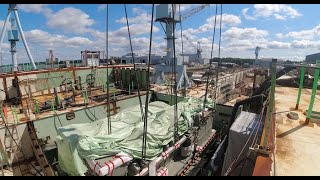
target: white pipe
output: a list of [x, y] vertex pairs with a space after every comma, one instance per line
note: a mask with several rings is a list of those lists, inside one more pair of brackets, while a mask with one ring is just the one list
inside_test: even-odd
[[23, 30], [21, 26], [17, 11], [15, 8], [14, 12], [14, 16], [15, 15], [18, 27], [23, 41], [25, 49], [26, 49], [28, 56], [32, 65], [34, 70], [38, 69], [37, 68], [34, 62], [33, 58], [31, 54], [27, 43], [24, 36]]
[[114, 156], [112, 160], [109, 160], [109, 162], [102, 165], [100, 165], [97, 161], [89, 159], [86, 159], [87, 162], [89, 166], [94, 172], [100, 176], [104, 176], [110, 174], [117, 168], [132, 160], [133, 158], [127, 154], [122, 152], [121, 152]]
[[8, 21], [10, 16], [11, 10], [9, 10], [7, 14], [6, 19], [3, 26], [1, 33], [0, 42], [0, 52], [1, 54], [3, 40], [4, 38], [4, 34], [6, 29], [6, 25]]
[[151, 162], [149, 165], [149, 176], [155, 176], [157, 175], [157, 171], [156, 166], [168, 157], [169, 157], [170, 154], [175, 150], [179, 148], [181, 144], [185, 142], [187, 138], [186, 136], [183, 136], [175, 145], [169, 148], [168, 149], [167, 151], [163, 152], [161, 156], [158, 157], [152, 161]]

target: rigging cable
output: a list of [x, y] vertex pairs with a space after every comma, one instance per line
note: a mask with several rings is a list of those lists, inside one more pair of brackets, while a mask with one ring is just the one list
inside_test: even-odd
[[[182, 49], [181, 47], [183, 61], [182, 65], [184, 66], [185, 62], [184, 60], [184, 56], [183, 47], [184, 49], [183, 42], [182, 27], [182, 23], [181, 18], [182, 20], [181, 16], [180, 5], [179, 3], [179, 8], [180, 24], [180, 29], [181, 39], [181, 43]], [[186, 97], [186, 78], [184, 72], [183, 74], [183, 78], [184, 76], [183, 81], [184, 79], [183, 83], [184, 82], [183, 97]]]
[[217, 92], [219, 77], [219, 66], [221, 63], [220, 55], [221, 39], [221, 33], [222, 17], [222, 5], [221, 3], [220, 10], [220, 29], [219, 42], [218, 57], [218, 61], [216, 73], [216, 77], [215, 88], [215, 101], [217, 98]]
[[175, 44], [175, 8], [174, 4], [172, 4], [173, 24], [173, 31], [172, 29], [173, 35], [173, 64], [174, 82], [174, 136], [175, 142], [178, 138], [178, 117], [177, 112], [178, 114], [177, 97], [177, 90], [176, 69], [177, 63], [176, 59]]
[[109, 70], [108, 53], [108, 32], [109, 16], [109, 5], [108, 3], [106, 9], [107, 7], [106, 20], [106, 52], [107, 68], [107, 110], [108, 126], [108, 134], [111, 134], [111, 127], [110, 110], [110, 98], [109, 91], [110, 93], [109, 89], [110, 91], [109, 84]]
[[[213, 33], [212, 42], [211, 53], [209, 66], [207, 78], [206, 83], [206, 88], [204, 97], [203, 110], [205, 109], [207, 98], [208, 89], [209, 85], [209, 80], [211, 69], [212, 60], [213, 56], [213, 49], [215, 37], [216, 28], [216, 24], [217, 10], [218, 5], [216, 4], [215, 20], [214, 21], [214, 29]], [[202, 111], [202, 117], [204, 117], [204, 111]], [[216, 98], [215, 99], [216, 101]]]
[[149, 50], [149, 55], [148, 70], [146, 80], [147, 78], [147, 91], [145, 105], [145, 115], [144, 122], [143, 137], [142, 154], [142, 159], [145, 160], [146, 152], [146, 146], [147, 132], [147, 128], [148, 110], [148, 106], [149, 100], [148, 102], [149, 97], [150, 87], [150, 66], [151, 56], [152, 42], [153, 26], [154, 8], [154, 4], [152, 4], [152, 8], [151, 23], [150, 37]]
[[135, 61], [133, 53], [133, 49], [132, 44], [130, 31], [128, 19], [126, 4], [124, 4], [126, 19], [127, 26], [129, 39], [130, 43], [130, 47], [131, 51], [132, 59], [134, 66], [134, 73], [135, 79], [137, 86], [138, 97], [140, 106], [142, 122], [144, 119], [144, 115], [143, 111], [142, 102], [140, 94], [140, 86], [137, 78], [136, 67]]

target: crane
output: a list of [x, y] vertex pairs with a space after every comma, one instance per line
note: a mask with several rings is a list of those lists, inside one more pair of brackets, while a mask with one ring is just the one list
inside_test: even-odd
[[196, 6], [198, 7], [191, 9], [193, 10], [188, 11], [182, 15], [181, 16], [180, 22], [181, 21], [183, 21], [197, 13], [205, 8], [211, 4], [202, 4], [204, 5]]
[[[167, 60], [169, 64], [173, 59], [173, 42], [174, 34], [173, 28], [174, 23], [180, 23], [195, 14], [199, 12], [210, 5], [211, 4], [204, 4], [196, 7], [187, 12], [180, 16], [178, 16], [178, 14], [176, 10], [176, 5], [173, 6], [173, 9], [171, 4], [160, 4], [156, 6], [156, 17], [155, 22], [160, 22], [161, 25], [166, 34], [167, 48], [166, 60]], [[162, 25], [163, 22], [166, 25], [165, 29]]]
[[198, 50], [197, 51], [196, 56], [197, 54], [196, 59], [198, 63], [201, 63], [201, 61], [200, 61], [202, 57], [201, 54], [202, 51], [200, 47], [200, 42], [197, 42], [197, 46], [195, 46], [191, 40], [185, 35], [183, 35], [188, 42], [194, 47]]

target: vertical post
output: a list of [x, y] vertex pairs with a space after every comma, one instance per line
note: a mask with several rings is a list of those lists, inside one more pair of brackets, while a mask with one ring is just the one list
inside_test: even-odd
[[295, 109], [297, 110], [299, 107], [300, 100], [301, 96], [301, 92], [303, 87], [304, 81], [305, 71], [305, 67], [303, 67], [301, 68], [300, 77], [300, 81], [298, 95], [297, 101]]
[[21, 26], [19, 18], [16, 7], [13, 9], [14, 15], [15, 15], [18, 27], [18, 28], [20, 32], [21, 38], [22, 36], [23, 43], [27, 52], [27, 54], [34, 69], [37, 69], [32, 56], [29, 49], [27, 42], [26, 42], [23, 30]]
[[319, 76], [320, 69], [319, 71], [320, 65], [320, 60], [317, 60], [316, 65], [319, 68], [315, 69], [315, 71], [313, 85], [311, 97], [309, 106], [308, 110], [305, 124], [308, 124], [310, 120], [313, 108], [315, 98], [318, 84]]
[[271, 85], [269, 95], [269, 100], [267, 120], [265, 133], [264, 140], [264, 146], [268, 146], [268, 142], [270, 130], [270, 128], [272, 124], [273, 112], [274, 104], [275, 94], [276, 76], [276, 67], [277, 59], [273, 59], [272, 61], [271, 70]]

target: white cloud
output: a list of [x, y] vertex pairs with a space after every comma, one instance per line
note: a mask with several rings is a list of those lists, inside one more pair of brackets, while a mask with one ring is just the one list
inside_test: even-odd
[[26, 12], [38, 13], [42, 13], [46, 16], [48, 17], [49, 16], [52, 14], [52, 10], [48, 7], [48, 4], [19, 4], [18, 7], [19, 8], [23, 11]]
[[309, 30], [305, 30], [297, 31], [290, 32], [285, 35], [285, 37], [290, 37], [295, 39], [299, 39], [301, 40], [306, 39], [310, 40], [316, 38], [320, 36], [320, 25], [317, 26]]
[[[189, 35], [197, 33], [201, 33], [215, 29], [214, 28], [214, 24], [215, 16], [210, 16], [212, 17], [207, 18], [205, 24], [195, 29], [191, 28], [188, 29], [183, 31], [183, 32], [188, 34]], [[230, 14], [222, 14], [222, 22], [221, 27], [223, 28], [227, 26], [236, 26], [240, 24], [241, 22], [240, 18], [237, 16]], [[216, 22], [216, 28], [218, 29], [220, 26], [220, 20], [221, 16], [219, 15], [217, 15]]]
[[98, 12], [105, 10], [107, 7], [107, 5], [106, 4], [102, 4], [98, 6]]
[[249, 9], [250, 8], [246, 8], [242, 10], [242, 13], [245, 18], [245, 19], [250, 20], [255, 20], [256, 18], [247, 14]]
[[291, 44], [289, 43], [280, 42], [276, 41], [270, 41], [272, 42], [268, 42], [268, 48], [273, 49], [287, 49], [291, 47]]
[[139, 14], [146, 13], [146, 11], [147, 10], [143, 9], [137, 7], [133, 7], [135, 8], [132, 8], [132, 12], [135, 14]]
[[48, 17], [48, 21], [47, 24], [49, 27], [56, 28], [60, 28], [67, 32], [70, 32], [80, 34], [92, 31], [88, 28], [95, 22], [93, 19], [90, 19], [90, 16], [81, 10], [76, 8], [71, 7], [67, 7], [67, 8], [62, 9]]
[[285, 20], [288, 18], [295, 18], [301, 16], [302, 16], [302, 14], [298, 12], [299, 11], [295, 9], [289, 5], [279, 4], [255, 4], [254, 6], [253, 15], [248, 15], [249, 8], [246, 8], [242, 10], [242, 13], [244, 17], [248, 20], [254, 20], [258, 18], [256, 17], [273, 17], [276, 19], [281, 20]]
[[303, 48], [301, 49], [310, 48], [318, 48], [320, 47], [320, 43], [316, 41], [304, 40], [295, 40], [291, 43], [292, 47], [297, 48]]
[[28, 41], [28, 42], [36, 44], [41, 44], [41, 46], [50, 47], [78, 47], [82, 45], [85, 46], [89, 47], [93, 42], [90, 39], [82, 37], [75, 37], [69, 38], [63, 35], [51, 34], [47, 32], [37, 29], [33, 29], [35, 30], [27, 31], [25, 32], [25, 36]]
[[231, 28], [224, 32], [223, 35], [225, 38], [229, 38], [246, 39], [251, 39], [249, 40], [263, 38], [268, 35], [268, 32], [264, 30], [260, 30], [256, 28], [243, 28], [231, 27]]
[[[145, 23], [149, 22], [150, 24], [151, 20], [151, 15], [148, 14], [144, 12], [143, 13], [138, 15], [138, 16], [132, 18], [128, 18], [128, 20], [129, 24], [138, 23]], [[127, 22], [125, 17], [121, 17], [123, 18], [116, 20], [116, 22], [126, 24], [126, 22]]]
[[284, 35], [281, 33], [277, 33], [276, 36], [278, 38], [284, 38]]

